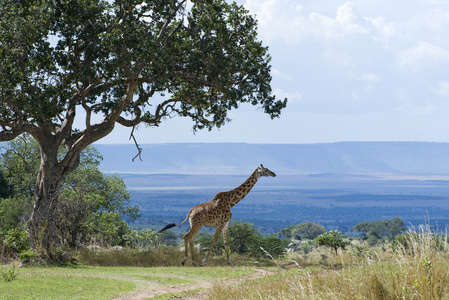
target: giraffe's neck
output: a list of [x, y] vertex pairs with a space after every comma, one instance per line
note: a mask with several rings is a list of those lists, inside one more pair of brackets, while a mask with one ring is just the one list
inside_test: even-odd
[[238, 187], [234, 189], [229, 192], [231, 197], [230, 201], [231, 207], [238, 203], [241, 200], [249, 193], [259, 179], [259, 176], [256, 169], [250, 176], [247, 180]]

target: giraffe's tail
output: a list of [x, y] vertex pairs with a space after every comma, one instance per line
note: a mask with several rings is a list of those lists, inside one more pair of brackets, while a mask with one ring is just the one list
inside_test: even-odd
[[190, 210], [185, 220], [182, 222], [178, 224], [174, 223], [171, 223], [165, 226], [165, 227], [158, 231], [158, 233], [160, 233], [173, 227], [181, 225], [185, 223], [189, 218], [190, 214], [192, 210]]
[[160, 233], [166, 230], [176, 226], [178, 224], [172, 223], [165, 226], [165, 227], [158, 231], [158, 233]]

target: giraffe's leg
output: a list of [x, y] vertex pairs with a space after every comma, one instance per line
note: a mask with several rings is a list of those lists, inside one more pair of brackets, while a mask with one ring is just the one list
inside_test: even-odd
[[184, 236], [185, 252], [185, 256], [182, 262], [181, 263], [183, 266], [185, 263], [188, 259], [188, 249], [189, 241], [188, 237], [188, 233], [185, 235]]
[[191, 254], [192, 264], [195, 266], [197, 266], [195, 261], [194, 252], [194, 245], [195, 247], [194, 243], [196, 236], [196, 232], [190, 240], [190, 246]]
[[188, 259], [188, 247], [190, 243], [192, 264], [196, 267], [196, 263], [194, 257], [194, 242], [196, 235], [198, 231], [202, 226], [196, 227], [191, 225], [191, 227], [189, 231], [185, 236], [184, 234], [185, 252], [185, 257], [182, 262], [182, 264], [183, 266]]
[[208, 252], [203, 260], [201, 264], [201, 266], [204, 266], [207, 260], [216, 244], [218, 240], [220, 234], [224, 226], [225, 225], [217, 226], [217, 229], [215, 234], [214, 239], [210, 248]]
[[227, 259], [228, 264], [231, 266], [233, 266], [233, 265], [230, 259], [230, 255], [228, 243], [228, 226], [229, 222], [227, 222], [224, 227], [223, 230], [223, 236], [225, 248]]
[[199, 229], [200, 228], [197, 229], [191, 226], [190, 230], [184, 235], [185, 251], [185, 256], [182, 262], [181, 261], [182, 265], [184, 265], [188, 259], [188, 247], [190, 243], [191, 248], [192, 260], [192, 264], [196, 266], [196, 262], [195, 264], [193, 253], [194, 253], [194, 241], [196, 234]]

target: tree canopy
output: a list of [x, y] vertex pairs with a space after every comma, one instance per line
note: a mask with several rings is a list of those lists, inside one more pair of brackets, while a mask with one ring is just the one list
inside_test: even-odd
[[[257, 21], [241, 6], [221, 0], [198, 0], [193, 3], [183, 0], [154, 1], [132, 0], [68, 0], [54, 1], [32, 0], [0, 0], [0, 141], [9, 141], [24, 133], [29, 133], [40, 144], [41, 160], [34, 191], [35, 202], [30, 224], [30, 233], [33, 244], [40, 241], [48, 253], [55, 241], [56, 204], [63, 179], [78, 166], [80, 152], [92, 143], [109, 134], [117, 123], [133, 129], [138, 125], [159, 126], [164, 119], [176, 116], [187, 117], [193, 119], [193, 130], [220, 127], [229, 121], [228, 112], [243, 103], [259, 106], [272, 118], [278, 117], [286, 104], [286, 100], [277, 100], [271, 91], [270, 58], [267, 48], [257, 39]], [[58, 157], [59, 147], [66, 147], [65, 156]]]
[[347, 246], [351, 244], [350, 240], [347, 237], [343, 237], [339, 231], [335, 230], [333, 231], [326, 232], [322, 234], [315, 238], [315, 242], [319, 245], [324, 245], [329, 247], [335, 251], [335, 256], [339, 253], [336, 251], [340, 248], [344, 250]]
[[406, 231], [406, 227], [404, 222], [402, 218], [398, 217], [394, 217], [393, 219], [389, 219], [374, 221], [368, 222], [370, 221], [365, 221], [358, 224], [353, 227], [354, 230], [362, 233], [362, 236], [365, 240], [369, 237], [373, 237], [377, 239], [382, 238], [380, 237], [385, 236], [392, 240], [396, 236], [401, 234]]
[[[287, 102], [276, 100], [271, 94], [270, 57], [266, 48], [257, 40], [256, 21], [243, 7], [218, 0], [198, 1], [189, 9], [186, 1], [86, 1], [14, 1], [2, 0], [0, 69], [1, 99], [0, 113], [1, 139], [8, 140], [24, 132], [30, 132], [39, 142], [49, 134], [65, 139], [66, 144], [87, 144], [107, 134], [116, 123], [131, 127], [141, 123], [156, 126], [166, 117], [177, 115], [192, 117], [196, 129], [218, 127], [228, 121], [226, 112], [244, 102], [260, 106], [272, 117], [277, 117]], [[72, 132], [76, 109], [86, 112], [85, 129]], [[102, 113], [106, 118], [98, 124], [93, 124], [92, 114]]]

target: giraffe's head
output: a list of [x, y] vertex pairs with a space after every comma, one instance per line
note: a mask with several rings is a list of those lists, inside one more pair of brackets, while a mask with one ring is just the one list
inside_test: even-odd
[[266, 177], [276, 177], [276, 174], [273, 172], [266, 168], [261, 164], [261, 165], [257, 170], [257, 174], [258, 172], [259, 177], [265, 176]]

